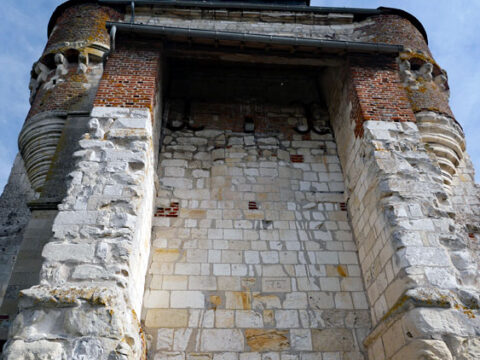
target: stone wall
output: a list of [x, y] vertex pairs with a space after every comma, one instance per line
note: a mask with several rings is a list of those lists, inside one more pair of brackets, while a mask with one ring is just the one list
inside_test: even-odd
[[[352, 216], [352, 224], [359, 251], [360, 263], [369, 301], [374, 329], [365, 341], [370, 359], [420, 359], [428, 353], [443, 359], [457, 358], [474, 359], [478, 350], [476, 337], [479, 324], [476, 315], [478, 307], [478, 286], [467, 279], [469, 271], [477, 271], [475, 248], [463, 245], [470, 242], [467, 229], [459, 217], [454, 215], [454, 208], [445, 189], [441, 172], [435, 157], [427, 151], [421, 140], [422, 134], [413, 122], [392, 122], [390, 117], [380, 117], [379, 121], [368, 121], [363, 124], [363, 136], [355, 136], [355, 125], [357, 113], [354, 109], [348, 77], [331, 70], [326, 82], [331, 86], [337, 83], [328, 94], [333, 126], [338, 144], [341, 163], [344, 169], [349, 211]], [[470, 208], [476, 208], [478, 202], [470, 192]], [[384, 99], [388, 99], [389, 93], [376, 93]]]
[[[190, 116], [193, 126], [205, 125], [203, 130], [166, 130], [160, 155], [158, 172], [160, 185], [153, 222], [151, 261], [148, 272], [142, 319], [145, 324], [151, 359], [276, 359], [363, 358], [363, 340], [370, 328], [368, 308], [354, 243], [345, 206], [343, 176], [331, 131], [320, 135], [312, 131], [302, 135], [293, 130], [297, 124], [306, 121], [304, 108], [297, 104], [263, 103], [258, 98], [255, 106], [240, 102], [192, 102]], [[217, 72], [211, 79], [210, 94], [225, 85], [231, 91], [210, 99], [225, 100], [230, 96], [237, 99], [242, 87], [251, 87], [250, 95], [255, 97], [258, 83], [271, 81], [273, 75], [267, 71], [251, 82], [241, 80], [249, 73], [232, 68], [223, 74], [217, 65]], [[188, 93], [182, 86], [182, 76], [190, 79], [190, 91], [203, 82], [200, 77], [184, 72], [171, 87], [174, 96]], [[291, 89], [298, 80], [308, 88], [308, 82], [292, 73], [283, 80]], [[251, 116], [255, 129], [253, 133], [244, 133], [245, 116]], [[276, 87], [270, 86], [269, 96], [282, 98]], [[239, 87], [228, 87], [228, 77], [239, 83]], [[173, 106], [168, 113], [171, 118], [179, 118]], [[293, 98], [298, 95], [286, 89], [286, 94]], [[210, 96], [200, 91], [202, 99]]]
[[[20, 312], [10, 329], [10, 338], [5, 350], [5, 359], [23, 359], [51, 357], [57, 359], [122, 359], [126, 358], [141, 359], [144, 355], [143, 337], [136, 314], [140, 313], [143, 293], [143, 281], [150, 244], [149, 237], [154, 186], [153, 179], [153, 146], [151, 111], [113, 108], [95, 108], [89, 123], [90, 130], [80, 142], [81, 150], [76, 153], [78, 160], [74, 171], [70, 174], [71, 180], [67, 196], [62, 203], [53, 224], [53, 237], [45, 246], [42, 253], [44, 261], [40, 275], [40, 285], [21, 291]], [[30, 335], [34, 328], [36, 336]]]
[[[111, 53], [106, 21], [131, 18], [107, 7], [73, 2], [57, 13], [45, 52], [34, 65], [30, 85], [32, 106], [19, 140], [21, 153], [0, 203], [3, 232], [0, 239], [5, 260], [0, 296], [4, 298], [1, 312], [14, 313], [18, 299], [12, 295], [23, 287], [38, 284], [20, 292], [19, 313], [11, 327], [4, 359], [145, 359], [148, 346], [150, 359], [201, 360], [425, 359], [432, 358], [464, 360], [480, 358], [478, 255], [480, 200], [461, 129], [448, 106], [448, 77], [431, 56], [420, 26], [402, 12], [375, 14], [262, 11], [138, 6], [135, 18], [136, 23], [185, 28], [357, 42], [404, 44], [397, 58], [375, 54], [314, 53], [279, 47], [269, 61], [295, 66], [260, 66], [257, 62], [239, 70], [237, 61], [254, 62], [271, 50], [268, 46], [253, 55], [253, 47], [241, 54], [226, 50], [216, 41], [214, 56], [194, 38], [177, 48], [173, 37], [164, 42], [121, 34], [116, 37], [116, 50]], [[207, 61], [228, 59], [230, 63], [203, 65]], [[3, 330], [11, 319], [0, 312]]]
[[[15, 298], [17, 294], [16, 288], [9, 288], [8, 286], [13, 268], [23, 237], [23, 233], [31, 215], [26, 203], [34, 199], [35, 195], [29, 183], [21, 156], [17, 155], [7, 184], [4, 189], [0, 199], [0, 287], [0, 306], [7, 299]], [[6, 339], [9, 324], [11, 319], [9, 314], [2, 309], [0, 312], [0, 340]]]

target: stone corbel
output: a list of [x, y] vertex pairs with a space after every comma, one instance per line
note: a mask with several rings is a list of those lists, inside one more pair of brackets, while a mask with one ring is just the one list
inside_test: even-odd
[[302, 117], [294, 128], [295, 131], [300, 134], [306, 134], [312, 131], [320, 135], [328, 134], [331, 130], [328, 126], [329, 120], [328, 115], [328, 111], [324, 107], [317, 103], [312, 103], [310, 104], [305, 104], [303, 105], [305, 117]]
[[182, 100], [183, 102], [182, 116], [181, 120], [175, 120], [170, 117], [170, 109], [171, 103], [170, 105], [168, 99], [165, 108], [163, 118], [166, 123], [167, 128], [172, 131], [179, 131], [187, 128], [188, 130], [197, 131], [203, 130], [204, 126], [195, 126], [193, 117], [191, 115], [191, 100]]

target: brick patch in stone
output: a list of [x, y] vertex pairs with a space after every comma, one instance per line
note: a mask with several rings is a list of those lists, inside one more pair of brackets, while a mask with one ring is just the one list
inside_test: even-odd
[[154, 215], [156, 217], [178, 217], [179, 206], [179, 202], [172, 202], [169, 207], [158, 207]]
[[254, 201], [250, 201], [249, 204], [249, 210], [258, 210], [258, 206], [256, 202]]
[[292, 163], [302, 163], [304, 162], [304, 158], [303, 155], [290, 155], [290, 159]]

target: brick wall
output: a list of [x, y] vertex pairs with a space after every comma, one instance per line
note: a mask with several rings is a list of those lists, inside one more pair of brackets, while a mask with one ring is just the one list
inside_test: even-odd
[[393, 58], [376, 56], [352, 56], [350, 59], [350, 98], [353, 105], [352, 117], [356, 123], [355, 132], [357, 136], [362, 136], [363, 132], [363, 122], [371, 120], [376, 121], [388, 121], [401, 122], [410, 121], [415, 122], [415, 117], [413, 113], [405, 91], [402, 86], [398, 73], [398, 68]]
[[57, 20], [54, 28], [50, 36], [44, 51], [44, 55], [68, 49], [70, 47], [76, 47], [78, 42], [84, 47], [93, 43], [102, 45], [109, 49], [110, 43], [110, 38], [107, 29], [105, 25], [107, 21], [114, 21], [120, 19], [122, 15], [114, 9], [107, 7], [94, 4], [84, 4], [67, 8], [60, 16]]
[[108, 59], [95, 101], [93, 106], [110, 107], [139, 108], [148, 108], [153, 111], [155, 103], [155, 96], [157, 88], [157, 81], [159, 74], [159, 70], [160, 50], [148, 50], [132, 46], [122, 46], [112, 53]]
[[367, 36], [370, 42], [393, 44], [399, 44], [416, 51], [420, 51], [425, 55], [431, 57], [431, 52], [423, 36], [420, 32], [408, 19], [395, 15], [382, 15], [369, 18], [374, 22], [355, 31], [362, 32], [362, 36]]

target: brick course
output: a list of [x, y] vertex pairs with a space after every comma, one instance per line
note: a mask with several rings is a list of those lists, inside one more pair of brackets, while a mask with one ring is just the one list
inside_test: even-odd
[[356, 123], [355, 132], [356, 136], [363, 136], [363, 122], [372, 120], [375, 121], [386, 121], [403, 122], [408, 121], [415, 122], [415, 117], [413, 113], [405, 91], [401, 84], [398, 72], [398, 67], [392, 57], [366, 56], [351, 56], [349, 71], [351, 84], [350, 91], [350, 96], [352, 104], [352, 118]]
[[107, 62], [101, 82], [93, 106], [112, 107], [139, 108], [148, 108], [152, 110], [155, 104], [155, 96], [157, 88], [157, 81], [159, 73], [159, 67], [160, 51], [156, 50], [147, 50], [139, 48], [123, 46], [112, 53]]

